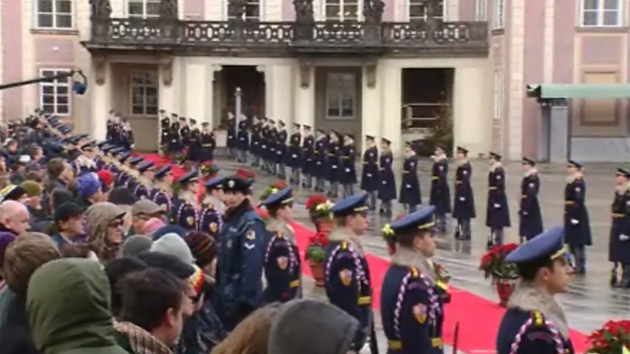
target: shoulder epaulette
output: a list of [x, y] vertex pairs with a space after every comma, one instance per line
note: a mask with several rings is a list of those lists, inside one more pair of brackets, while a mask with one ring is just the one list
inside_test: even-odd
[[545, 324], [545, 322], [542, 313], [539, 311], [533, 311], [532, 313], [533, 323], [534, 325], [539, 326], [544, 326]]
[[341, 248], [342, 250], [346, 250], [347, 248], [347, 241], [343, 241], [341, 244]]
[[280, 239], [284, 238], [284, 235], [282, 231], [277, 231], [276, 233], [276, 237], [278, 238], [282, 238]]
[[418, 268], [413, 267], [409, 267], [409, 270], [412, 278], [417, 278], [419, 277], [419, 273], [417, 269]]

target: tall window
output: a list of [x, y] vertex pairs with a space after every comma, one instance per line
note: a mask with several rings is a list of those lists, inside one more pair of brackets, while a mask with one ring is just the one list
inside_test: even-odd
[[328, 21], [356, 21], [360, 19], [361, 13], [362, 4], [361, 0], [325, 0], [325, 19]]
[[159, 17], [160, 13], [160, 8], [161, 0], [128, 0], [128, 9], [127, 7], [128, 16], [134, 18], [144, 18]]
[[581, 26], [589, 26], [604, 27], [621, 26], [623, 21], [622, 1], [618, 0], [581, 0]]
[[72, 0], [36, 0], [36, 24], [38, 28], [53, 29], [69, 29], [73, 28], [72, 11]]
[[[409, 8], [409, 21], [423, 20], [427, 20], [429, 16], [429, 5], [427, 0], [408, 0]], [[433, 19], [440, 20], [444, 19], [445, 8], [444, 4], [444, 0], [440, 0], [435, 2], [433, 12]]]
[[505, 0], [494, 0], [493, 28], [496, 29], [500, 29], [504, 28], [505, 18]]
[[158, 111], [158, 99], [159, 81], [157, 71], [135, 71], [131, 73], [131, 90], [132, 94], [131, 101], [131, 111], [133, 115], [157, 115]]
[[335, 120], [342, 119], [351, 119], [355, 118], [355, 105], [356, 83], [356, 75], [353, 73], [328, 73], [327, 77], [326, 94], [327, 98], [326, 105], [327, 118]]
[[[45, 112], [51, 114], [62, 116], [66, 116], [70, 114], [70, 100], [71, 90], [70, 77], [61, 79], [57, 79], [53, 81], [40, 83], [40, 105]], [[45, 77], [52, 77], [60, 74], [70, 72], [66, 69], [40, 69], [40, 76]]]
[[487, 0], [476, 0], [476, 6], [475, 17], [476, 21], [486, 21], [487, 19]]
[[[261, 0], [246, 0], [244, 6], [243, 19], [246, 21], [257, 21], [261, 20]], [[228, 3], [228, 19], [234, 19], [237, 15], [233, 9], [229, 5], [229, 0], [226, 0], [226, 3]]]
[[501, 120], [503, 115], [503, 100], [504, 96], [503, 83], [503, 73], [502, 69], [497, 69], [494, 73], [494, 120]]

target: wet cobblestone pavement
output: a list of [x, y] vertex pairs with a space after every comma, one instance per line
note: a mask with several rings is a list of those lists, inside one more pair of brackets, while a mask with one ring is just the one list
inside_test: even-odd
[[[614, 189], [616, 164], [587, 164], [583, 170], [587, 186], [586, 202], [590, 217], [594, 245], [587, 249], [587, 274], [574, 277], [569, 292], [561, 297], [571, 328], [586, 333], [598, 328], [608, 319], [630, 318], [630, 289], [612, 289], [608, 284], [611, 265], [608, 261], [608, 242], [611, 217], [610, 212]], [[449, 232], [439, 238], [439, 248], [437, 260], [447, 268], [452, 276], [451, 283], [454, 287], [496, 302], [496, 292], [478, 270], [478, 262], [485, 249], [488, 231], [485, 226], [488, 162], [483, 160], [474, 160], [472, 182], [475, 195], [477, 217], [472, 224], [473, 236], [472, 241], [455, 241], [453, 235], [454, 223], [449, 219]], [[539, 199], [543, 215], [545, 229], [562, 224], [566, 170], [564, 165], [543, 165], [538, 166], [541, 182]], [[520, 163], [505, 163], [508, 197], [512, 224], [512, 228], [506, 230], [506, 242], [518, 242], [518, 205], [522, 172]], [[363, 237], [367, 252], [386, 258], [387, 254], [385, 244], [380, 235], [381, 226], [387, 221], [378, 216], [371, 216], [371, 232]], [[312, 190], [296, 189], [296, 221], [309, 228], [313, 228], [303, 204], [307, 197], [312, 194]], [[431, 160], [426, 159], [420, 165], [419, 175], [421, 182], [423, 201], [428, 202]], [[260, 196], [266, 187], [278, 179], [254, 168], [257, 177], [254, 196]], [[220, 160], [221, 174], [228, 174], [241, 167], [252, 168], [232, 161]], [[323, 291], [318, 289], [308, 292], [306, 296], [324, 297]], [[452, 191], [455, 165], [451, 163], [449, 177]], [[311, 280], [305, 282], [305, 290], [315, 289]], [[399, 179], [401, 167], [399, 160], [394, 169]], [[396, 205], [394, 215], [402, 214], [402, 206]], [[381, 346], [386, 342], [384, 338], [378, 338]], [[397, 180], [398, 189], [401, 183]]]

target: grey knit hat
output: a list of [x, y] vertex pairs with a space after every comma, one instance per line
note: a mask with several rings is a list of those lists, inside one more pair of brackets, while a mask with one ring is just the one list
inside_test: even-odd
[[156, 252], [166, 254], [176, 257], [181, 261], [189, 265], [193, 264], [195, 260], [189, 247], [182, 237], [174, 233], [170, 233], [165, 235], [151, 245], [150, 252]]
[[274, 318], [269, 337], [268, 353], [277, 354], [346, 354], [358, 328], [359, 324], [357, 320], [342, 310], [330, 304], [318, 301], [304, 299], [291, 301], [284, 304]]
[[123, 244], [121, 253], [123, 257], [132, 257], [136, 255], [145, 251], [149, 251], [153, 243], [152, 239], [146, 236], [139, 235], [135, 235], [128, 238]]

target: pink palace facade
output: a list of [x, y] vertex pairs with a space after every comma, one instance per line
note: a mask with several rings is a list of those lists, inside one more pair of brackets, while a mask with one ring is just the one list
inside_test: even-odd
[[295, 122], [362, 135], [386, 136], [400, 147], [407, 140], [426, 137], [440, 116], [452, 120], [453, 144], [467, 146], [473, 156], [484, 156], [490, 150], [501, 151], [507, 159], [518, 160], [525, 154], [541, 161], [562, 162], [568, 157], [584, 161], [627, 161], [630, 154], [629, 18], [630, 0], [383, 0], [384, 8], [378, 9], [379, 0], [116, 0], [3, 0], [0, 5], [0, 81], [6, 83], [49, 75], [74, 68], [82, 70], [89, 78], [88, 92], [82, 96], [73, 95], [69, 79], [0, 91], [0, 110], [3, 121], [25, 116], [40, 106], [81, 130], [103, 139], [109, 109], [115, 109], [130, 118], [141, 149], [157, 149], [159, 108], [210, 123], [217, 130], [236, 102], [233, 93], [238, 86], [243, 92], [243, 114], [264, 115], [289, 123]]

